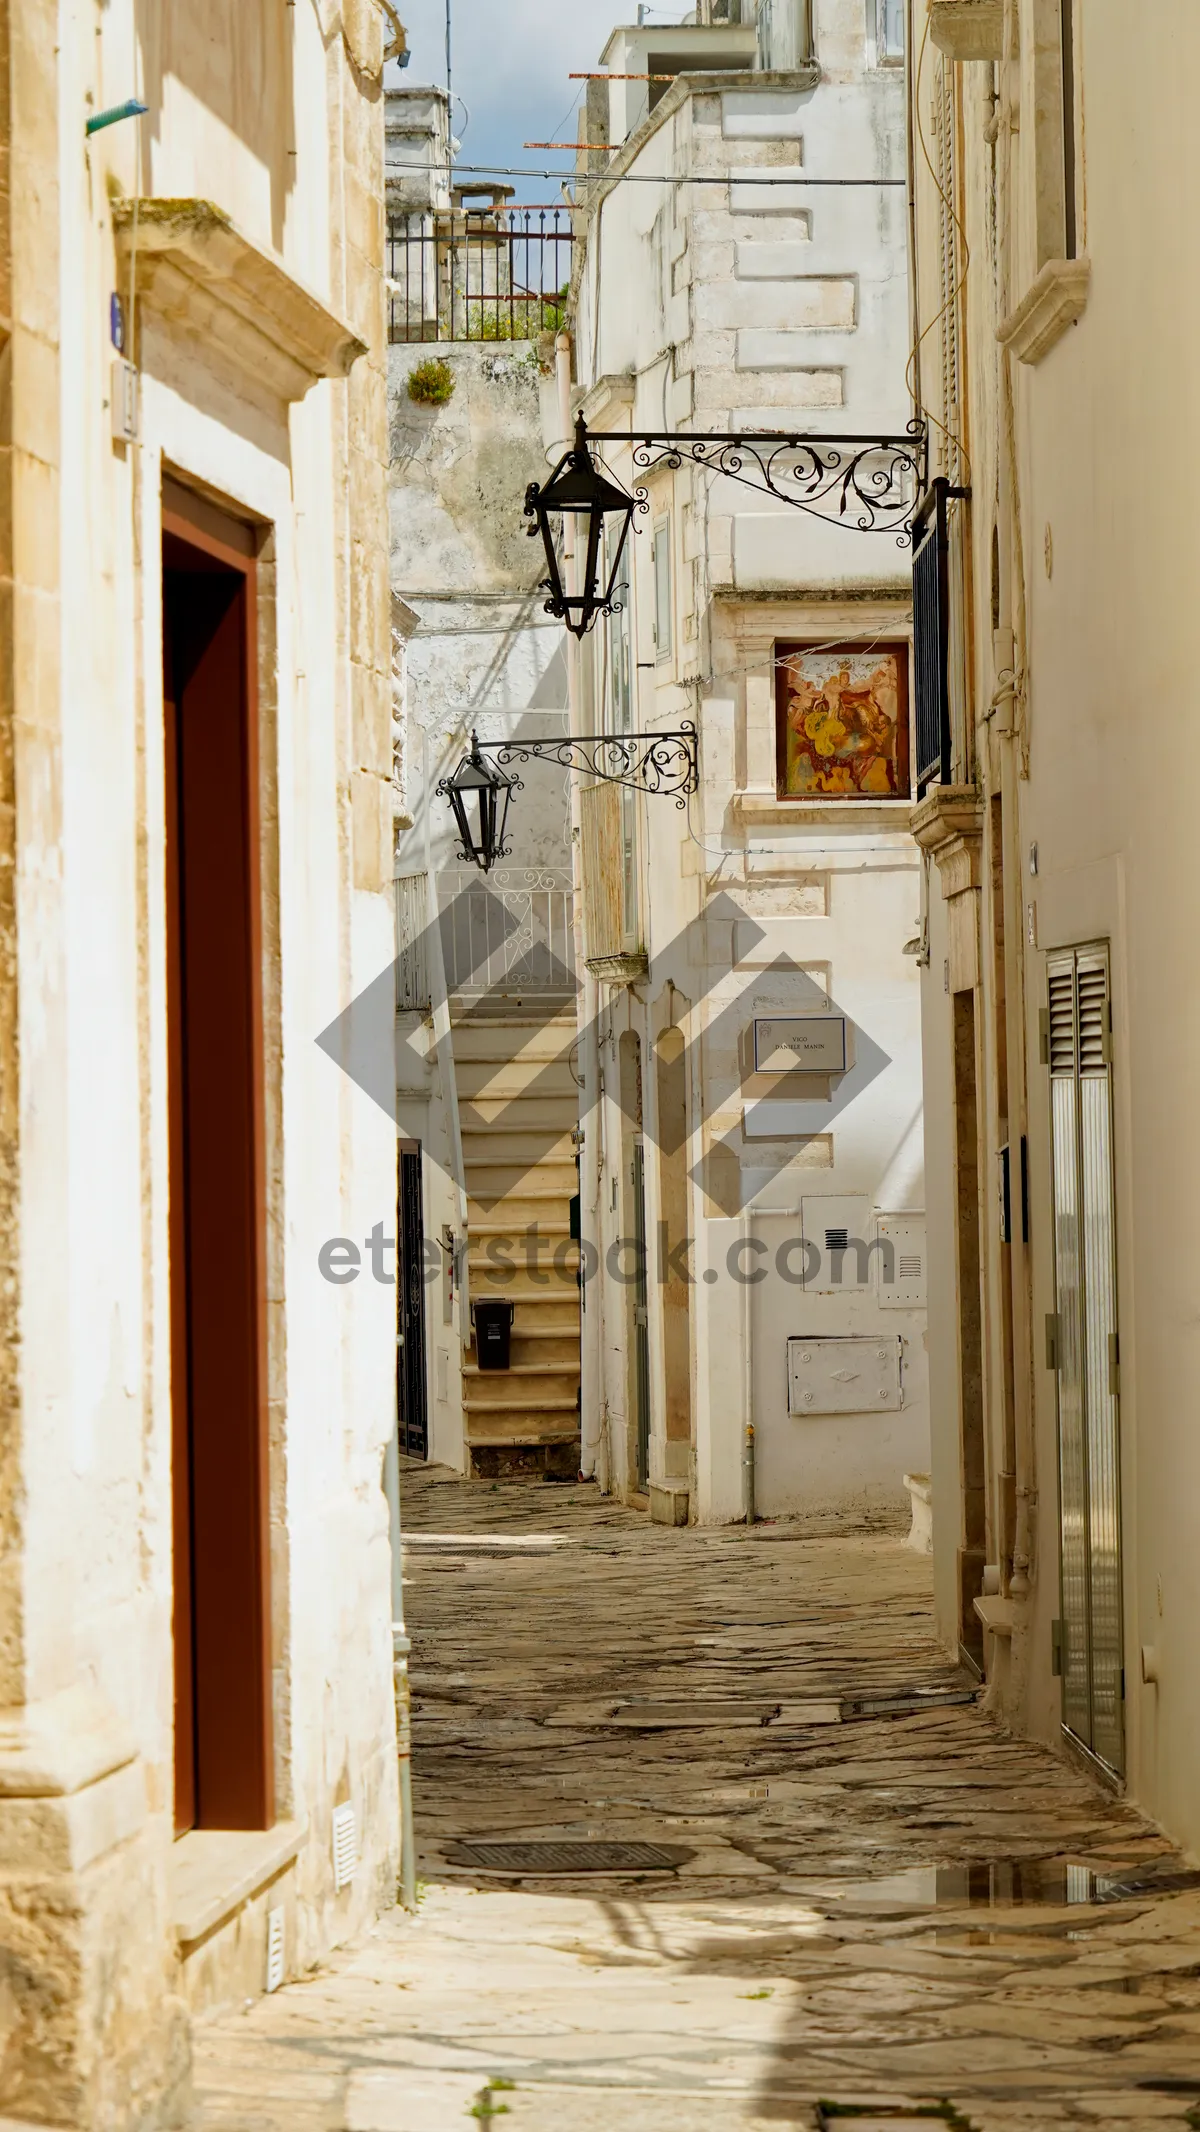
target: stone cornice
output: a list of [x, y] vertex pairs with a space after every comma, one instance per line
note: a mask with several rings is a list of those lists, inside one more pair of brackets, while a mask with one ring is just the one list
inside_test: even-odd
[[1003, 55], [1003, 0], [929, 0], [929, 31], [932, 43], [956, 61], [999, 60]]
[[632, 412], [635, 400], [637, 380], [635, 374], [627, 372], [604, 373], [584, 394], [578, 401], [576, 411], [582, 412], [589, 428], [599, 428], [614, 418], [623, 417], [632, 425]]
[[996, 339], [1026, 364], [1038, 364], [1069, 328], [1079, 320], [1086, 306], [1090, 284], [1090, 263], [1088, 258], [1048, 261], [1039, 272], [1022, 301], [997, 328]]
[[[139, 306], [219, 350], [260, 387], [265, 384], [283, 402], [300, 400], [319, 378], [344, 376], [366, 348], [352, 330], [291, 274], [281, 260], [244, 237], [221, 209], [202, 199], [147, 199], [137, 202], [136, 294]], [[127, 282], [133, 239], [135, 202], [126, 199], [113, 206], [114, 229], [123, 282]]]
[[97, 1689], [79, 1683], [42, 1702], [5, 1710], [0, 1716], [0, 1797], [69, 1796], [136, 1759], [137, 1741]]
[[644, 950], [616, 955], [585, 958], [588, 970], [599, 979], [612, 985], [635, 985], [645, 980], [649, 970], [648, 958]]
[[983, 802], [976, 786], [933, 786], [911, 812], [909, 827], [919, 846], [936, 860], [942, 879], [943, 893], [947, 898], [981, 885]]
[[801, 824], [809, 831], [815, 824], [835, 823], [843, 830], [850, 826], [881, 833], [895, 833], [907, 839], [911, 806], [905, 798], [892, 799], [876, 796], [840, 800], [834, 795], [811, 798], [781, 797], [774, 791], [743, 788], [732, 793], [729, 807], [734, 819], [748, 824], [765, 823], [778, 827]]
[[406, 642], [414, 636], [421, 625], [421, 616], [418, 610], [413, 607], [400, 595], [393, 591], [390, 597], [390, 617], [392, 630]]
[[[788, 71], [724, 69], [681, 73], [672, 80], [652, 112], [641, 122], [614, 153], [603, 174], [589, 183], [586, 201], [581, 202], [581, 211], [589, 215], [607, 196], [624, 173], [628, 171], [650, 139], [694, 95], [711, 95], [730, 90], [815, 89], [823, 79], [820, 65], [814, 61]], [[725, 183], [743, 174], [735, 167], [713, 180], [717, 183]], [[664, 176], [664, 184], [670, 184], [670, 174]]]

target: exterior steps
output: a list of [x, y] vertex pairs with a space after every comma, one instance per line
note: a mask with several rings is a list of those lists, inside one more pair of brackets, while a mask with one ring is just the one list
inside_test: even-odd
[[[570, 1236], [570, 1201], [578, 1186], [572, 1135], [578, 1121], [578, 1087], [571, 1067], [576, 1028], [574, 1002], [546, 1003], [533, 998], [505, 1004], [489, 999], [483, 1012], [465, 1000], [451, 1000], [451, 1029], [467, 1195], [467, 1267], [471, 1304], [494, 1298], [514, 1303], [510, 1369], [506, 1371], [479, 1370], [472, 1328], [463, 1349], [463, 1394], [470, 1473], [480, 1476], [539, 1471], [572, 1476], [578, 1469], [580, 1354], [578, 1251]], [[538, 1248], [532, 1271], [528, 1261], [530, 1227], [536, 1227]]]

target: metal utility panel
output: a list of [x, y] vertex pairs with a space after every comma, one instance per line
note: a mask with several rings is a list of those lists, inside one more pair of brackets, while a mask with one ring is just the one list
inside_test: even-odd
[[875, 1253], [879, 1303], [882, 1307], [920, 1309], [926, 1308], [926, 1239], [924, 1218], [917, 1216], [880, 1215], [877, 1219], [876, 1234], [881, 1241], [891, 1245], [890, 1259], [882, 1252]]
[[797, 1416], [898, 1410], [903, 1406], [902, 1343], [900, 1336], [788, 1338], [788, 1411]]
[[871, 1260], [879, 1255], [869, 1250], [873, 1240], [873, 1216], [870, 1200], [863, 1195], [805, 1194], [802, 1200], [801, 1219], [804, 1242], [812, 1248], [806, 1256], [805, 1289], [817, 1293], [846, 1293], [865, 1290], [872, 1284]]

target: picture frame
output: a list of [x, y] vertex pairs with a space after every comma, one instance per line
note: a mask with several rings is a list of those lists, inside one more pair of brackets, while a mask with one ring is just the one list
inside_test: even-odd
[[777, 642], [774, 657], [778, 796], [781, 800], [866, 803], [911, 797], [909, 733], [909, 646], [904, 639], [882, 639], [866, 646], [809, 640]]

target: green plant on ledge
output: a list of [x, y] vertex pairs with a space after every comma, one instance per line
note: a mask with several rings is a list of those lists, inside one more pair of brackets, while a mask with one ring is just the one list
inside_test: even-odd
[[419, 404], [433, 406], [443, 405], [449, 401], [455, 389], [455, 377], [450, 365], [442, 358], [428, 358], [415, 366], [409, 375], [407, 388], [410, 399]]

